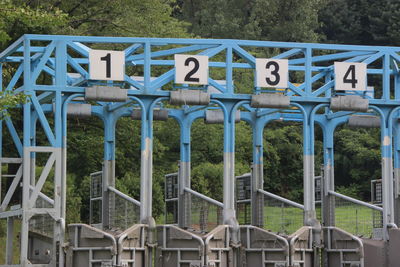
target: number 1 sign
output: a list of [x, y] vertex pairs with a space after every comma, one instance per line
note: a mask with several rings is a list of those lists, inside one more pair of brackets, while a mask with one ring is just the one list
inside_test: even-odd
[[124, 68], [125, 64], [125, 51], [93, 50], [89, 50], [89, 67], [90, 79], [97, 80], [106, 80], [123, 81], [125, 72]]
[[175, 54], [175, 83], [207, 85], [208, 83], [208, 56], [196, 55], [187, 55]]
[[367, 84], [366, 80], [367, 76], [367, 65], [364, 63], [342, 62], [334, 62], [335, 82], [335, 90], [346, 90], [365, 91], [367, 88]]

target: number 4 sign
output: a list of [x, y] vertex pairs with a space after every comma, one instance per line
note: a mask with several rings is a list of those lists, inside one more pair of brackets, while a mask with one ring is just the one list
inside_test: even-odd
[[334, 62], [335, 82], [335, 90], [348, 90], [361, 91], [365, 91], [367, 86], [366, 77], [367, 79], [367, 65], [364, 63], [340, 62]]
[[189, 55], [175, 54], [175, 83], [207, 85], [208, 83], [208, 56], [196, 55]]
[[89, 67], [90, 79], [97, 80], [106, 80], [123, 81], [125, 72], [125, 51], [93, 50], [89, 50]]

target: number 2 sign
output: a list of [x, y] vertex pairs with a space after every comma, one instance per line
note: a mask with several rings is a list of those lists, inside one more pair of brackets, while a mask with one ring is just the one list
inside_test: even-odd
[[125, 51], [93, 50], [89, 50], [89, 69], [90, 79], [97, 80], [107, 80], [122, 81], [124, 80], [125, 66]]
[[342, 62], [334, 62], [335, 82], [335, 90], [346, 90], [365, 91], [367, 86], [366, 80], [367, 76], [367, 65], [364, 63]]
[[189, 55], [175, 54], [175, 83], [207, 85], [208, 83], [208, 56], [196, 55]]

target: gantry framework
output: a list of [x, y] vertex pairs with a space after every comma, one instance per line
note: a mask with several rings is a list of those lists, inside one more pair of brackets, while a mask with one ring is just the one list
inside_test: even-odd
[[[12, 237], [14, 216], [21, 216], [21, 266], [28, 266], [28, 246], [29, 220], [39, 214], [48, 214], [54, 221], [54, 249], [62, 251], [65, 233], [66, 195], [67, 114], [84, 113], [100, 117], [104, 123], [104, 184], [113, 185], [115, 181], [115, 126], [118, 119], [138, 111], [141, 119], [141, 166], [140, 223], [148, 223], [152, 216], [152, 170], [153, 115], [162, 109], [179, 122], [181, 134], [180, 177], [181, 188], [190, 187], [190, 128], [195, 119], [205, 117], [208, 110], [219, 110], [224, 127], [223, 218], [223, 224], [235, 225], [235, 121], [240, 110], [240, 119], [249, 123], [253, 130], [253, 186], [263, 189], [263, 129], [271, 120], [303, 121], [304, 225], [317, 226], [314, 195], [314, 128], [316, 123], [322, 128], [324, 136], [324, 166], [326, 192], [334, 190], [333, 168], [334, 164], [333, 134], [337, 126], [347, 122], [351, 115], [372, 113], [380, 118], [383, 195], [383, 219], [384, 239], [388, 238], [387, 229], [396, 227], [395, 223], [400, 148], [398, 138], [399, 131], [398, 112], [400, 105], [399, 54], [400, 48], [322, 44], [238, 40], [190, 39], [25, 35], [0, 54], [2, 73], [2, 90], [14, 94], [25, 93], [29, 101], [19, 107], [23, 110], [23, 129], [17, 129], [13, 116], [5, 117], [1, 122], [0, 127], [8, 129], [19, 158], [8, 157], [9, 151], [1, 151], [2, 163], [22, 163], [1, 203], [0, 218], [8, 218], [8, 235]], [[47, 208], [37, 206], [37, 200], [42, 196], [42, 188], [54, 168], [54, 193]], [[21, 207], [10, 209], [9, 203], [19, 183], [23, 183]], [[39, 153], [47, 156], [47, 161], [39, 178], [35, 177], [35, 159]], [[252, 225], [262, 225], [260, 209], [253, 204]], [[43, 144], [36, 145], [37, 120], [47, 138]], [[64, 253], [53, 254], [52, 263], [64, 264]], [[325, 225], [333, 225], [332, 211], [325, 211]], [[252, 77], [254, 82], [241, 83], [241, 72]], [[107, 216], [103, 215], [103, 224], [107, 225]], [[253, 202], [257, 204], [257, 195], [252, 195]], [[183, 224], [184, 216], [179, 216], [179, 223]], [[8, 242], [8, 254], [13, 245]], [[395, 180], [396, 190], [392, 186]], [[104, 213], [109, 209], [103, 207]]]

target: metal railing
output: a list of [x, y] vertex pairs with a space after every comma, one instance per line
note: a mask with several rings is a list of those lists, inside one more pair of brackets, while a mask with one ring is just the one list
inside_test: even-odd
[[110, 201], [109, 210], [109, 225], [110, 229], [117, 230], [124, 230], [130, 227], [134, 224], [139, 223], [140, 219], [140, 202], [136, 200], [121, 192], [113, 187], [109, 187], [109, 203]]
[[298, 203], [263, 190], [259, 189], [258, 192], [264, 195], [264, 228], [272, 231], [287, 234], [293, 233], [303, 226], [303, 220], [304, 216], [303, 214], [304, 206]]
[[380, 229], [383, 227], [382, 220], [382, 213], [383, 209], [381, 207], [347, 196], [341, 194], [333, 191], [327, 192], [334, 197], [335, 213], [335, 226], [355, 235], [359, 236], [368, 237], [368, 238], [376, 235], [374, 228], [375, 229]]
[[204, 195], [189, 188], [185, 188], [185, 205], [187, 205], [184, 210], [191, 211], [186, 213], [186, 216], [185, 220], [187, 228], [195, 230], [200, 232], [205, 233], [209, 232], [217, 226], [222, 224], [222, 218], [223, 204], [220, 202]]

